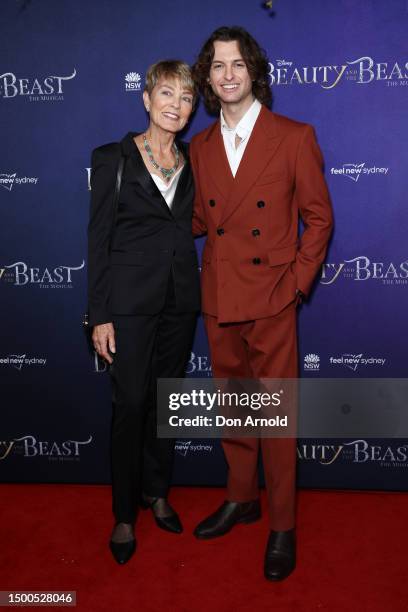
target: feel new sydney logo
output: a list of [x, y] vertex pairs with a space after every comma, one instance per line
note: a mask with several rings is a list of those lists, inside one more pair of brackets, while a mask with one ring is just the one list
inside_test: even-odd
[[36, 185], [38, 181], [38, 177], [29, 177], [25, 176], [19, 177], [16, 172], [11, 174], [4, 173], [0, 173], [0, 185], [8, 191], [11, 191], [14, 185], [25, 185], [32, 184]]
[[339, 167], [333, 167], [329, 170], [331, 175], [336, 175], [345, 177], [351, 180], [356, 183], [362, 175], [370, 176], [377, 175], [387, 175], [389, 171], [389, 167], [382, 167], [374, 165], [372, 166], [366, 166], [366, 161], [361, 163], [344, 163]]

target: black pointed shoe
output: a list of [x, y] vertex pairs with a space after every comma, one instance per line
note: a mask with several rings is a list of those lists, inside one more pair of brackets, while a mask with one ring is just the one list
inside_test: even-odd
[[[179, 517], [177, 513], [171, 507], [166, 498], [162, 498], [158, 497], [152, 499], [152, 501], [147, 500], [145, 496], [142, 496], [140, 502], [141, 508], [146, 509], [151, 508], [155, 521], [159, 528], [169, 532], [179, 534], [183, 532], [183, 527]], [[162, 517], [157, 516], [155, 509], [159, 503], [163, 503], [163, 499], [167, 504], [172, 512], [170, 515]]]
[[194, 530], [194, 535], [200, 539], [208, 539], [218, 537], [227, 533], [238, 523], [244, 523], [248, 524], [257, 521], [261, 515], [259, 499], [243, 503], [226, 501], [212, 514], [200, 523]]
[[115, 542], [110, 539], [109, 545], [110, 549], [115, 560], [120, 564], [125, 564], [133, 555], [136, 549], [136, 539], [134, 538], [127, 542]]
[[295, 534], [294, 529], [286, 531], [271, 531], [268, 540], [265, 553], [264, 570], [265, 578], [272, 581], [277, 581], [282, 580], [289, 576], [295, 568], [296, 564], [296, 551]]

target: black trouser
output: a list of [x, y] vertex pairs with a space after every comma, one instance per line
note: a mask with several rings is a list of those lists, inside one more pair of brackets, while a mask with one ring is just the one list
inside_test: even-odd
[[142, 489], [147, 496], [167, 497], [172, 472], [174, 440], [157, 438], [156, 421], [156, 378], [183, 378], [192, 344], [197, 313], [177, 313], [176, 308], [173, 279], [170, 275], [165, 305], [160, 313], [152, 315], [114, 316], [116, 353], [110, 370], [113, 390], [112, 450], [112, 490], [113, 512], [117, 522], [134, 523]]

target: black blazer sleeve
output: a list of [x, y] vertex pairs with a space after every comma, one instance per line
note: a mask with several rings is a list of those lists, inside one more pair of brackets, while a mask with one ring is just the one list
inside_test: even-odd
[[92, 154], [91, 167], [91, 192], [90, 215], [88, 227], [88, 303], [89, 325], [92, 326], [113, 321], [110, 311], [111, 278], [109, 257], [109, 247], [114, 213], [113, 202], [116, 181], [117, 169], [121, 153], [120, 143], [112, 143], [95, 149]]

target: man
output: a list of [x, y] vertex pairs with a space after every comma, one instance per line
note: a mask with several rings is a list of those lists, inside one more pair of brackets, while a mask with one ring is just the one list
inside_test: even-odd
[[[196, 185], [193, 231], [197, 235], [207, 233], [202, 260], [202, 295], [204, 320], [209, 341], [214, 376], [218, 378], [294, 378], [298, 376], [297, 358], [296, 307], [310, 291], [314, 279], [323, 261], [332, 227], [332, 215], [329, 197], [322, 171], [322, 158], [312, 127], [270, 112], [267, 107], [271, 101], [267, 59], [256, 41], [241, 27], [223, 27], [216, 30], [202, 48], [193, 72], [207, 108], [212, 113], [220, 112], [219, 119], [192, 139], [190, 153]], [[243, 438], [223, 439], [223, 447], [229, 468], [226, 500], [217, 511], [198, 525], [194, 534], [199, 538], [213, 538], [227, 533], [238, 523], [249, 523], [260, 518], [257, 467], [259, 447], [262, 452], [271, 529], [265, 553], [264, 574], [269, 581], [285, 579], [295, 568], [295, 488], [296, 442], [293, 437], [267, 439]], [[304, 223], [304, 231], [298, 239], [299, 215]]]

